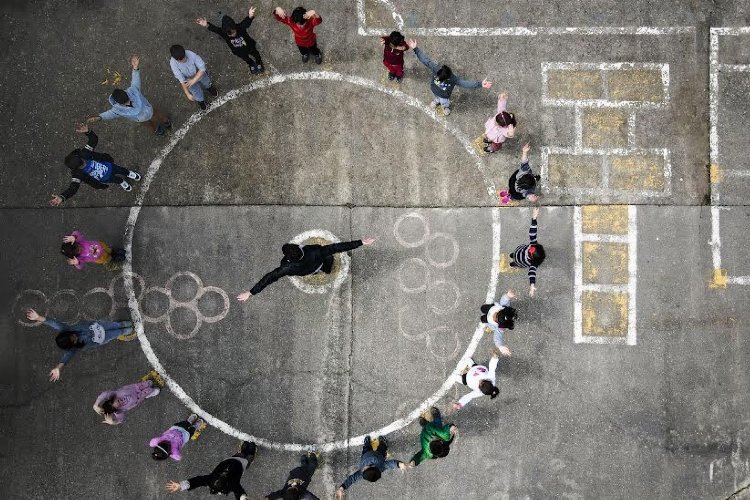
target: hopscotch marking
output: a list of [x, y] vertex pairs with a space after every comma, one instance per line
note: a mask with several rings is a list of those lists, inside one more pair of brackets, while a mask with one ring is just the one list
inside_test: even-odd
[[[574, 256], [575, 260], [574, 281], [574, 343], [629, 345], [633, 346], [637, 344], [636, 311], [637, 273], [637, 205], [628, 205], [628, 230], [627, 235], [611, 235], [583, 233], [583, 224], [582, 207], [576, 206], [574, 210]], [[626, 337], [586, 335], [583, 334], [582, 296], [585, 291], [604, 293], [628, 293], [628, 325]], [[583, 254], [582, 247], [584, 241], [615, 243], [623, 243], [628, 245], [628, 281], [627, 285], [613, 284], [599, 284], [583, 283]]]
[[720, 211], [728, 208], [720, 207], [722, 191], [721, 185], [724, 178], [750, 177], [750, 171], [724, 168], [721, 164], [718, 124], [720, 119], [719, 112], [720, 91], [719, 78], [720, 72], [750, 72], [750, 64], [720, 64], [720, 36], [750, 36], [750, 27], [711, 27], [710, 32], [710, 49], [709, 64], [710, 84], [709, 95], [710, 107], [709, 111], [710, 127], [710, 160], [711, 210], [712, 236], [708, 243], [712, 250], [712, 260], [714, 276], [710, 287], [715, 288], [724, 288], [727, 284], [750, 285], [750, 276], [728, 276], [727, 271], [722, 268], [720, 224], [721, 216]]
[[[408, 34], [414, 36], [488, 37], [493, 36], [528, 36], [561, 35], [596, 36], [609, 35], [678, 35], [695, 34], [696, 30], [694, 26], [660, 27], [644, 26], [612, 27], [580, 26], [578, 27], [497, 27], [491, 28], [449, 27], [415, 28], [407, 28]], [[362, 36], [386, 36], [391, 32], [387, 29], [368, 28], [366, 18], [365, 0], [357, 0], [358, 34]], [[395, 26], [400, 30], [404, 29], [403, 17], [397, 10], [392, 1], [386, 0], [373, 0], [379, 3], [389, 10], [394, 21]]]
[[[167, 372], [144, 333], [143, 317], [136, 298], [132, 278], [132, 248], [135, 229], [142, 206], [151, 183], [168, 155], [190, 130], [202, 118], [228, 102], [252, 91], [265, 88], [287, 81], [335, 81], [354, 84], [387, 94], [425, 113], [455, 137], [475, 162], [486, 183], [489, 196], [494, 199], [495, 187], [485, 172], [480, 158], [468, 138], [454, 126], [437, 116], [434, 111], [415, 98], [398, 90], [387, 88], [372, 81], [360, 77], [330, 72], [303, 72], [281, 75], [271, 75], [267, 79], [255, 81], [225, 94], [211, 103], [206, 111], [198, 112], [191, 115], [182, 127], [173, 133], [171, 138], [148, 167], [133, 207], [131, 207], [125, 227], [124, 244], [126, 255], [124, 266], [125, 287], [133, 323], [142, 349], [152, 367], [160, 374], [171, 391], [185, 406], [205, 420], [208, 424], [229, 435], [242, 440], [253, 441], [266, 448], [289, 452], [318, 451], [324, 453], [362, 445], [366, 436], [371, 434], [384, 436], [402, 429], [417, 419], [420, 414], [443, 398], [452, 388], [458, 375], [472, 356], [484, 334], [484, 326], [478, 323], [467, 348], [454, 369], [438, 390], [407, 415], [382, 428], [369, 433], [343, 440], [314, 444], [282, 443], [247, 434], [202, 409]], [[501, 224], [499, 208], [494, 207], [492, 211], [492, 259], [489, 282], [485, 302], [494, 300], [499, 277]]]

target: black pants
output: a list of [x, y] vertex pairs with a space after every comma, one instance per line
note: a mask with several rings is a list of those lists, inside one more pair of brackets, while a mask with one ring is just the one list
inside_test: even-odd
[[309, 55], [311, 54], [315, 56], [321, 55], [321, 52], [318, 47], [316, 42], [316, 44], [310, 47], [305, 47], [297, 46], [300, 52], [303, 56], [305, 55]]
[[186, 420], [174, 424], [174, 426], [182, 428], [188, 432], [191, 438], [194, 434], [197, 428]]
[[112, 178], [106, 183], [120, 183], [128, 179], [129, 170], [116, 164], [112, 164]]
[[262, 61], [261, 56], [257, 49], [255, 45], [247, 46], [246, 50], [234, 52], [233, 53], [244, 61], [251, 67], [258, 65], [262, 65]]

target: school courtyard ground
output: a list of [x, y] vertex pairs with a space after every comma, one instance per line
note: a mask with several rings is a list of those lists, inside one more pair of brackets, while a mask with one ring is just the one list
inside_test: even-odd
[[[0, 106], [3, 116], [0, 218], [2, 245], [0, 433], [0, 498], [108, 499], [207, 498], [207, 490], [168, 494], [165, 483], [207, 473], [246, 437], [258, 441], [261, 451], [241, 481], [253, 500], [281, 487], [303, 449], [321, 449], [321, 464], [310, 489], [321, 498], [333, 498], [335, 487], [356, 467], [364, 434], [387, 434], [393, 456], [407, 462], [419, 446], [417, 415], [432, 403], [445, 411], [467, 388], [450, 383], [470, 356], [485, 364], [493, 341], [478, 323], [479, 306], [513, 287], [520, 319], [505, 339], [513, 354], [498, 365], [499, 398], [482, 398], [446, 418], [460, 428], [449, 457], [351, 488], [347, 499], [743, 499], [750, 481], [750, 249], [747, 242], [750, 186], [750, 5], [747, 1], [489, 0], [321, 0], [304, 4], [324, 18], [317, 31], [325, 62], [302, 64], [288, 29], [270, 17], [275, 2], [259, 0], [251, 31], [267, 66], [266, 74], [252, 77], [221, 39], [192, 22], [202, 14], [215, 21], [220, 10], [240, 19], [249, 4], [235, 0], [84, 2], [8, 0], [2, 3]], [[107, 107], [107, 95], [130, 82], [128, 58], [140, 54], [144, 94], [173, 117], [174, 129], [162, 139], [129, 122], [95, 123], [100, 150], [145, 174], [132, 192], [83, 188], [61, 208], [47, 207], [47, 200], [70, 182], [63, 156], [85, 143], [74, 125]], [[547, 251], [534, 299], [529, 297], [526, 273], [510, 269], [502, 255], [527, 240], [529, 205], [502, 205], [495, 197], [519, 163], [521, 144], [531, 142], [531, 167], [543, 177], [539, 236]], [[46, 379], [60, 355], [49, 329], [26, 322], [21, 312], [29, 306], [64, 321], [134, 317], [139, 338], [77, 355], [56, 384]], [[449, 118], [430, 109], [429, 71], [409, 52], [402, 84], [387, 80], [377, 37], [396, 29], [415, 39], [427, 54], [467, 78], [492, 80], [492, 90], [457, 89]], [[283, 242], [357, 239], [370, 234], [377, 242], [341, 257], [331, 278], [283, 279], [243, 304], [234, 299], [278, 263]], [[203, 114], [184, 98], [168, 67], [169, 46], [177, 42], [203, 56], [221, 94]], [[166, 376], [170, 386], [111, 428], [91, 408], [99, 392], [137, 381], [154, 366]], [[130, 249], [122, 273], [89, 265], [82, 273], [64, 264], [59, 240], [73, 229]], [[149, 456], [148, 441], [195, 410], [213, 424], [186, 448], [182, 462], [156, 463]], [[519, 122], [517, 137], [494, 156], [482, 152], [480, 137], [502, 91]]]

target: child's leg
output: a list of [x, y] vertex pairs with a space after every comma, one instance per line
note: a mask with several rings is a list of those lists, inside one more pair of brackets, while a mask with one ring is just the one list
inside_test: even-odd
[[189, 433], [190, 437], [192, 437], [197, 427], [194, 422], [193, 424], [187, 420], [173, 424], [175, 425], [173, 426], [179, 427], [183, 429], [187, 432]]
[[310, 52], [310, 48], [307, 47], [297, 46], [300, 53], [301, 53], [303, 62], [307, 62], [309, 59]]
[[190, 93], [196, 102], [205, 102], [205, 97], [203, 89], [211, 85], [203, 86], [203, 80], [208, 78], [206, 74], [202, 79], [197, 82], [189, 87], [188, 88]]
[[370, 437], [369, 435], [365, 437], [363, 447], [362, 454], [364, 454], [370, 451], [372, 451], [372, 446]]
[[246, 62], [252, 71], [257, 66], [256, 62], [251, 56], [249, 52], [249, 51], [246, 52], [236, 53], [237, 57], [241, 58], [242, 60]]
[[387, 456], [387, 452], [388, 444], [384, 436], [380, 436], [378, 437], [379, 443], [378, 447], [376, 451], [376, 452], [385, 458]]
[[255, 64], [259, 66], [262, 66], [262, 58], [255, 45], [248, 47], [248, 51], [249, 55], [250, 56], [255, 60]]

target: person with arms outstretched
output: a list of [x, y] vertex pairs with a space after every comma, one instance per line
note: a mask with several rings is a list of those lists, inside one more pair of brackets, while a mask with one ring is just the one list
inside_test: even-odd
[[531, 297], [535, 297], [536, 289], [537, 267], [542, 264], [546, 256], [545, 251], [543, 246], [537, 242], [537, 236], [538, 232], [537, 219], [539, 215], [539, 207], [534, 207], [532, 214], [532, 219], [529, 231], [529, 244], [523, 244], [518, 246], [509, 256], [511, 260], [510, 267], [524, 268], [528, 268], [528, 279], [530, 284], [529, 293]]
[[265, 70], [256, 42], [247, 32], [255, 17], [255, 7], [250, 7], [247, 15], [240, 23], [236, 23], [230, 16], [224, 15], [221, 20], [221, 29], [209, 22], [205, 17], [201, 17], [196, 20], [197, 24], [222, 37], [229, 47], [232, 53], [247, 63], [251, 74], [263, 73]]
[[292, 11], [290, 16], [280, 7], [276, 7], [273, 13], [274, 18], [278, 21], [289, 26], [293, 33], [295, 42], [302, 57], [302, 62], [307, 63], [311, 54], [315, 57], [316, 64], [322, 64], [322, 54], [317, 44], [317, 36], [314, 29], [323, 22], [321, 17], [315, 10], [307, 10], [303, 7], [299, 6]]
[[349, 475], [341, 485], [336, 489], [336, 499], [341, 500], [344, 496], [344, 491], [362, 478], [370, 482], [375, 482], [380, 479], [382, 472], [398, 468], [403, 471], [408, 468], [406, 464], [398, 460], [392, 459], [386, 461], [387, 451], [387, 442], [383, 436], [378, 437], [378, 445], [376, 449], [373, 449], [372, 442], [369, 435], [365, 437], [362, 453], [357, 471]]
[[318, 457], [316, 453], [312, 452], [308, 452], [301, 457], [301, 464], [289, 472], [286, 482], [283, 488], [277, 491], [268, 494], [265, 498], [267, 500], [319, 500], [318, 497], [307, 490], [318, 464]]
[[285, 276], [305, 276], [319, 272], [330, 273], [334, 262], [334, 254], [349, 251], [364, 245], [371, 245], [376, 240], [370, 236], [359, 240], [335, 243], [327, 245], [300, 245], [289, 243], [282, 245], [283, 256], [280, 266], [268, 273], [248, 291], [240, 293], [236, 298], [240, 301], [245, 301], [251, 296], [258, 294], [267, 286]]

